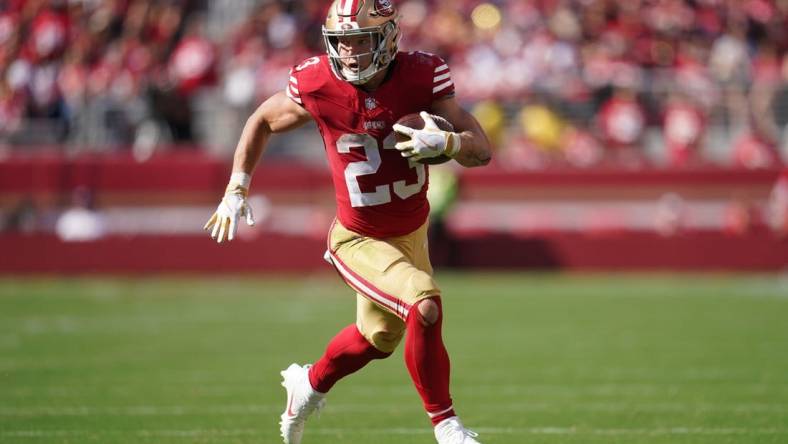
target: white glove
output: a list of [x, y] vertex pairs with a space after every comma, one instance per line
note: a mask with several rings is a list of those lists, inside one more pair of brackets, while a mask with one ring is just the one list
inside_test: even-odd
[[423, 111], [419, 113], [425, 124], [423, 129], [416, 129], [398, 124], [393, 125], [392, 130], [409, 137], [409, 140], [396, 143], [395, 148], [400, 151], [402, 156], [416, 160], [435, 157], [442, 155], [446, 155], [453, 158], [460, 150], [460, 136], [456, 133], [442, 130], [438, 127], [433, 118], [429, 113]]
[[250, 226], [254, 225], [254, 219], [251, 207], [247, 201], [247, 189], [240, 185], [232, 183], [228, 185], [226, 193], [215, 212], [204, 226], [204, 230], [211, 230], [211, 237], [220, 243], [225, 239], [229, 241], [233, 240], [237, 230], [239, 217], [245, 217], [246, 223]]

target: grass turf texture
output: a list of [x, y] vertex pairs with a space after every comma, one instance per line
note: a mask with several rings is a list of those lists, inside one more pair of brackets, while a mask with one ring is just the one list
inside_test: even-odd
[[[777, 276], [697, 276], [441, 274], [446, 314], [444, 333], [453, 363], [453, 393], [458, 411], [484, 443], [788, 443], [788, 282]], [[0, 443], [278, 443], [277, 421], [285, 400], [278, 372], [290, 363], [316, 359], [333, 333], [354, 320], [354, 299], [335, 275], [302, 279], [0, 279]], [[322, 416], [309, 422], [303, 443], [432, 443], [431, 431], [398, 352], [387, 361], [378, 361], [334, 387]]]

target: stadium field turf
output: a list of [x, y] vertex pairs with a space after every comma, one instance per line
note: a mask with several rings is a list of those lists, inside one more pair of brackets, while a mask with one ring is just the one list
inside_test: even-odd
[[[453, 363], [453, 394], [458, 412], [485, 444], [580, 443], [788, 443], [788, 279], [777, 275], [567, 275], [439, 273], [446, 313], [444, 332]], [[334, 274], [311, 277], [249, 278], [154, 278], [0, 279], [0, 443], [279, 443], [277, 419], [285, 403], [278, 372], [289, 364], [316, 359], [333, 333], [354, 320], [354, 297]], [[303, 444], [432, 443], [431, 430], [403, 365], [401, 351], [385, 361], [377, 361], [334, 387], [322, 416], [309, 421]]]

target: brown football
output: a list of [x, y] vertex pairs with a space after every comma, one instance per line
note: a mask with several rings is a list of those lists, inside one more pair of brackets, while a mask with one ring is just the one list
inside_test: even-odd
[[[424, 129], [424, 121], [418, 113], [411, 113], [400, 118], [396, 123], [401, 125], [410, 127], [416, 129]], [[440, 155], [436, 157], [422, 159], [418, 161], [419, 163], [435, 165], [445, 163], [453, 159], [446, 155]], [[445, 131], [454, 131], [453, 125], [447, 120], [442, 117], [433, 114], [433, 119], [439, 128]], [[395, 132], [396, 141], [400, 142], [409, 140], [409, 138], [402, 134]]]

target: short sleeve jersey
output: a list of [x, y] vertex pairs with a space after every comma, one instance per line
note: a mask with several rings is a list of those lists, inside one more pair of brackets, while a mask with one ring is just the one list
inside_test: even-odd
[[391, 126], [404, 115], [429, 110], [433, 102], [454, 94], [454, 87], [448, 66], [440, 57], [422, 52], [399, 52], [390, 67], [385, 80], [375, 91], [367, 92], [336, 77], [332, 71], [327, 56], [309, 58], [293, 68], [290, 73], [287, 95], [311, 114], [317, 123], [323, 139], [335, 189], [338, 219], [347, 228], [367, 236], [381, 238], [405, 235], [419, 228], [426, 220], [429, 210], [426, 194], [428, 183], [428, 173], [426, 165], [407, 160], [394, 148], [395, 139]]

